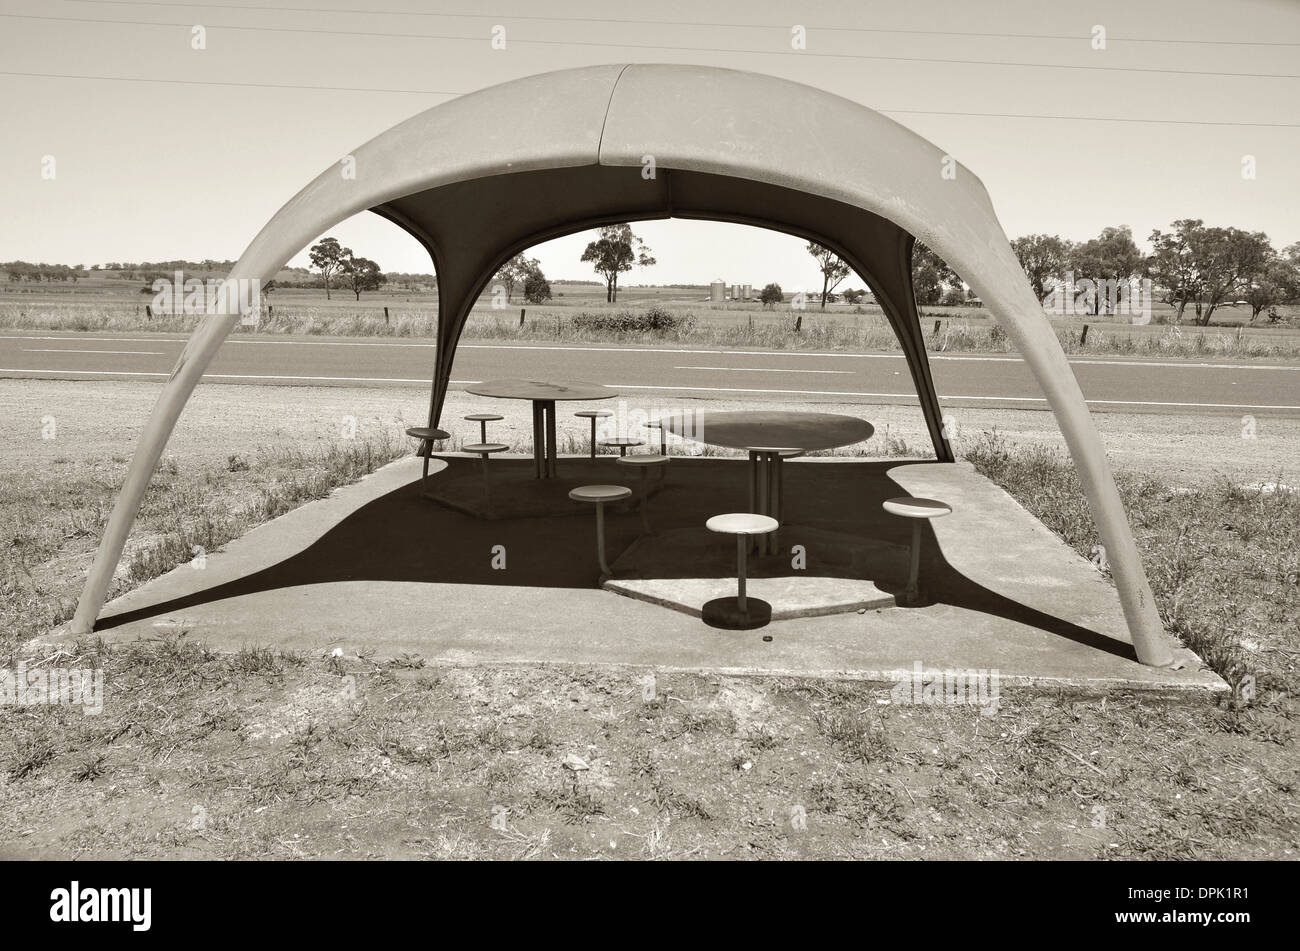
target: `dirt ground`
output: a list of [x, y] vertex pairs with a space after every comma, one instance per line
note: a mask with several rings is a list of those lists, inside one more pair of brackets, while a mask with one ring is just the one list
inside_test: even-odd
[[[205, 463], [275, 444], [308, 448], [352, 435], [362, 438], [426, 423], [428, 393], [419, 388], [362, 388], [208, 385], [197, 388], [168, 446], [167, 454], [181, 464]], [[1174, 484], [1203, 485], [1227, 476], [1245, 483], [1290, 481], [1300, 457], [1300, 420], [1259, 416], [1253, 438], [1244, 438], [1241, 418], [1235, 415], [1171, 415], [1104, 412], [1093, 414], [1116, 468], [1143, 472]], [[128, 460], [159, 390], [158, 383], [2, 380], [0, 384], [0, 434], [5, 446], [0, 471], [54, 463], [70, 455], [90, 454], [119, 465]], [[506, 418], [490, 425], [489, 438], [525, 450], [531, 443], [531, 419], [528, 403], [483, 398], [452, 391], [442, 421], [458, 442], [477, 441], [477, 426], [460, 418], [472, 412], [494, 412]], [[949, 411], [956, 424], [958, 451], [964, 439], [995, 428], [1020, 443], [1065, 446], [1052, 413], [1042, 410], [960, 408]], [[911, 406], [800, 402], [799, 409], [866, 416], [878, 429], [867, 451], [885, 455], [884, 436], [903, 441], [918, 455], [929, 455], [929, 441], [919, 409]], [[558, 415], [561, 451], [583, 451], [588, 437], [587, 424], [562, 411]], [[657, 400], [634, 396], [625, 400], [626, 411], [649, 414], [704, 405], [698, 400]], [[777, 402], [708, 400], [712, 409], [770, 409], [784, 406]], [[71, 453], [67, 440], [76, 440], [78, 451]], [[616, 399], [604, 406], [619, 409]]]

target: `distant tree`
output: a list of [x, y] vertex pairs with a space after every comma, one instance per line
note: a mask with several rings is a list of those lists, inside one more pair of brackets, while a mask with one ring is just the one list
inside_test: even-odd
[[1266, 267], [1272, 250], [1266, 234], [1234, 228], [1205, 227], [1201, 219], [1183, 219], [1173, 222], [1174, 232], [1167, 234], [1155, 229], [1150, 238], [1154, 251], [1147, 264], [1153, 280], [1166, 288], [1166, 300], [1177, 307], [1176, 319], [1181, 321], [1186, 305], [1191, 302], [1195, 308], [1197, 325], [1208, 326], [1215, 310], [1224, 303], [1245, 298], [1250, 280]]
[[913, 246], [912, 261], [912, 277], [914, 293], [917, 303], [922, 305], [939, 303], [946, 288], [960, 284], [960, 279], [944, 260], [919, 241]]
[[1013, 239], [1011, 245], [1028, 279], [1036, 297], [1040, 302], [1045, 298], [1049, 289], [1048, 282], [1055, 278], [1059, 281], [1066, 268], [1071, 244], [1058, 235], [1032, 234]]
[[1251, 309], [1251, 319], [1252, 324], [1267, 307], [1273, 315], [1276, 305], [1300, 299], [1300, 242], [1280, 253], [1271, 252], [1265, 262], [1248, 279], [1244, 299]]
[[1109, 296], [1102, 292], [1103, 282], [1116, 282], [1117, 290], [1144, 270], [1144, 257], [1134, 242], [1130, 229], [1126, 226], [1105, 228], [1099, 237], [1074, 246], [1067, 251], [1067, 260], [1077, 275], [1097, 282], [1097, 291], [1092, 302], [1092, 313], [1099, 316], [1103, 301]]
[[783, 302], [784, 298], [783, 290], [778, 283], [772, 282], [763, 287], [760, 293], [759, 298], [760, 302], [767, 308], [773, 308], [775, 304]]
[[861, 289], [845, 289], [841, 294], [846, 303], [857, 304], [866, 293], [866, 291]]
[[522, 284], [525, 300], [530, 303], [539, 304], [551, 299], [552, 295], [550, 283], [546, 278], [537, 259], [531, 259], [522, 274]]
[[1198, 298], [1201, 292], [1201, 280], [1192, 247], [1192, 235], [1205, 227], [1201, 219], [1178, 219], [1171, 224], [1172, 231], [1167, 233], [1155, 228], [1149, 237], [1153, 250], [1146, 263], [1153, 283], [1163, 291], [1162, 301], [1175, 307], [1174, 323], [1181, 323], [1187, 304]]
[[517, 288], [522, 288], [530, 272], [530, 268], [540, 268], [537, 259], [529, 259], [522, 252], [514, 256], [500, 268], [493, 278], [494, 282], [500, 284], [507, 290], [507, 303]]
[[326, 237], [309, 249], [309, 256], [312, 265], [321, 271], [327, 293], [327, 300], [331, 299], [330, 290], [330, 281], [332, 276], [340, 270], [340, 266], [343, 260], [352, 256], [351, 249], [341, 247], [336, 239], [332, 237]]
[[367, 258], [354, 256], [349, 249], [343, 249], [346, 253], [338, 263], [338, 269], [343, 285], [353, 291], [358, 302], [362, 291], [374, 291], [379, 289], [387, 280], [377, 263]]
[[823, 277], [823, 287], [820, 299], [820, 305], [823, 310], [834, 288], [850, 274], [851, 268], [834, 252], [815, 242], [809, 242], [807, 246], [808, 253], [813, 256]]
[[617, 298], [618, 274], [632, 270], [632, 266], [649, 267], [657, 263], [650, 254], [650, 250], [639, 237], [634, 234], [627, 223], [603, 226], [599, 232], [599, 239], [589, 243], [579, 260], [592, 263], [595, 271], [605, 278], [607, 289], [607, 303], [615, 303]]

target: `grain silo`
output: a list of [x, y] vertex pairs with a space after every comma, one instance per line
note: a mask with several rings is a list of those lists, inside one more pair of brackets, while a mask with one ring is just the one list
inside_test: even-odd
[[719, 278], [710, 284], [710, 302], [723, 302], [725, 299], [725, 283]]

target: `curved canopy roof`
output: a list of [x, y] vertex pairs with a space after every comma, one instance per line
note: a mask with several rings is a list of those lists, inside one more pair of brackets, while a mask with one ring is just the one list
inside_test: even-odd
[[[973, 174], [925, 139], [871, 109], [827, 92], [772, 76], [706, 67], [674, 65], [609, 65], [547, 73], [502, 84], [443, 103], [392, 127], [323, 172], [285, 205], [256, 236], [228, 277], [267, 280], [312, 240], [353, 214], [370, 209], [399, 224], [423, 243], [434, 259], [439, 285], [438, 349], [429, 424], [437, 426], [459, 335], [475, 299], [502, 262], [539, 241], [603, 224], [670, 216], [751, 223], [805, 237], [835, 250], [870, 285], [902, 345], [940, 461], [952, 459], [912, 294], [910, 263], [915, 238], [943, 257], [977, 293], [1026, 358], [1060, 423], [1093, 510], [1140, 659], [1165, 664], [1171, 656], [1103, 450], [1072, 372], [1002, 230], [983, 186]], [[183, 405], [237, 317], [213, 316], [196, 329], [153, 411], [81, 599], [73, 630], [90, 631], [152, 471]]]

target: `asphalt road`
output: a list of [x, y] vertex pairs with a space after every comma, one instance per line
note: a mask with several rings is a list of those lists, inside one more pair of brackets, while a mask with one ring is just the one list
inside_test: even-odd
[[[496, 378], [578, 380], [609, 385], [621, 391], [680, 397], [915, 404], [916, 400], [902, 355], [583, 345], [467, 343], [460, 346], [453, 370], [453, 389]], [[1212, 361], [1161, 361], [1101, 356], [1074, 359], [1070, 362], [1092, 409], [1099, 411], [1148, 412], [1181, 414], [1232, 413], [1300, 416], [1300, 367]], [[358, 386], [428, 385], [434, 345], [418, 341], [286, 337], [228, 339], [203, 380], [214, 383]], [[186, 339], [179, 335], [17, 332], [0, 335], [0, 378], [166, 380]], [[945, 405], [1045, 409], [1042, 393], [1019, 356], [931, 355], [932, 372]]]

